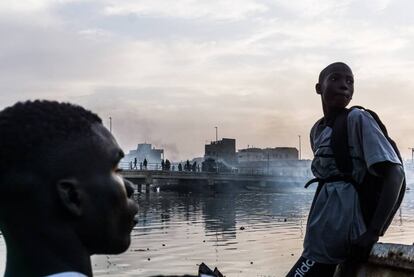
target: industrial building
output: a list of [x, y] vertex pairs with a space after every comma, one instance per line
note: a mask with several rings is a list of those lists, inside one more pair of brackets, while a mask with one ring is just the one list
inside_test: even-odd
[[209, 158], [213, 159], [217, 161], [221, 161], [225, 163], [230, 165], [234, 165], [237, 164], [236, 145], [236, 140], [234, 139], [228, 138], [224, 138], [221, 140], [214, 141], [209, 144], [205, 145], [205, 153], [204, 158], [205, 160]]

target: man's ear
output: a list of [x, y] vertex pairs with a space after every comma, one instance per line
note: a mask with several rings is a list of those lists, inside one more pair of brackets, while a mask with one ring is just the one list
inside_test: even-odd
[[80, 186], [79, 181], [75, 179], [61, 179], [56, 184], [56, 188], [59, 202], [66, 211], [75, 216], [79, 216], [82, 215], [82, 192]]
[[315, 89], [317, 94], [321, 94], [321, 86], [318, 82], [315, 86]]

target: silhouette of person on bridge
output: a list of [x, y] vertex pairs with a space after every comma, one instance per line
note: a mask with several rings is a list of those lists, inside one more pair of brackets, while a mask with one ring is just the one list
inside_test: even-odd
[[143, 165], [145, 170], [147, 170], [147, 165], [148, 163], [146, 158], [144, 158]]
[[165, 170], [169, 171], [171, 166], [171, 164], [169, 160], [167, 159], [166, 158], [165, 165]]
[[118, 254], [123, 252], [129, 247], [131, 239], [130, 234], [135, 223], [134, 218], [139, 208], [132, 197], [133, 191], [131, 184], [119, 175], [118, 163], [124, 155], [112, 134], [102, 124], [102, 120], [95, 114], [79, 106], [49, 101], [28, 101], [19, 103], [0, 111], [0, 228], [6, 242], [7, 252], [6, 264], [4, 276], [9, 277], [16, 276], [45, 277], [57, 274], [61, 276], [93, 276], [90, 256], [96, 254]]

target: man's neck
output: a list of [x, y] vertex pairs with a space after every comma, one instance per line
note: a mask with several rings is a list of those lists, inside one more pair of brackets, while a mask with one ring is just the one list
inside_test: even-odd
[[90, 258], [89, 254], [76, 236], [67, 232], [66, 230], [50, 230], [51, 228], [46, 231], [42, 231], [27, 229], [17, 235], [13, 229], [13, 241], [5, 234], [7, 249], [7, 260], [6, 264], [5, 277], [12, 276], [43, 276], [66, 271], [74, 271], [84, 274], [88, 276], [92, 276], [92, 272]]
[[324, 119], [325, 121], [326, 122], [333, 119], [334, 118], [340, 113], [344, 111], [347, 108], [336, 108], [330, 107], [330, 108], [323, 106]]

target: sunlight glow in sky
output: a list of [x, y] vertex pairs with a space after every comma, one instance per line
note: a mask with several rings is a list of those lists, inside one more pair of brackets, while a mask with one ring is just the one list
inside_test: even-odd
[[237, 138], [237, 149], [253, 145], [259, 147], [298, 146], [298, 134], [302, 137], [303, 158], [311, 158], [308, 136], [310, 127], [322, 114], [320, 99], [313, 89], [319, 72], [325, 65], [335, 61], [344, 61], [353, 68], [355, 76], [355, 94], [352, 103], [365, 106], [378, 112], [398, 144], [404, 157], [411, 157], [410, 147], [414, 147], [413, 101], [414, 97], [414, 19], [410, 13], [414, 7], [413, 1], [365, 0], [349, 0], [345, 1], [317, 0], [286, 1], [280, 0], [138, 0], [59, 0], [0, 1], [0, 109], [19, 101], [39, 98], [73, 102], [94, 110], [109, 125], [109, 116], [113, 117], [113, 132], [125, 151], [135, 148], [137, 143], [145, 141], [165, 150], [165, 157], [175, 160], [202, 156], [205, 143], [215, 139], [215, 126], [219, 126], [219, 137]]

